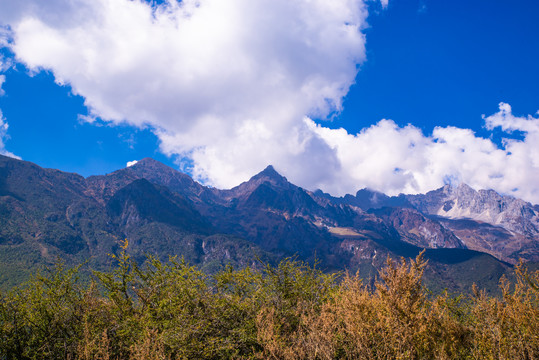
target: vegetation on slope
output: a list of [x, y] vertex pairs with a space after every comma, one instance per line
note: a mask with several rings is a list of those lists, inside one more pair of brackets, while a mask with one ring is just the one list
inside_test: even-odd
[[126, 254], [127, 242], [112, 272], [97, 272], [89, 285], [76, 280], [78, 268], [66, 269], [59, 265], [45, 276], [37, 276], [31, 281], [0, 296], [0, 359], [344, 359], [464, 359], [468, 358], [531, 359], [539, 356], [539, 272], [530, 273], [522, 266], [517, 267], [517, 281], [513, 284], [502, 281], [502, 298], [491, 297], [476, 289], [472, 297], [432, 296], [421, 283], [425, 262], [420, 255], [413, 261], [388, 262], [374, 288], [366, 287], [358, 276], [347, 274], [341, 276], [326, 274], [301, 262], [288, 259], [275, 267], [267, 266], [261, 270], [225, 268], [211, 277], [184, 262], [173, 259], [164, 263], [153, 257], [143, 269]]

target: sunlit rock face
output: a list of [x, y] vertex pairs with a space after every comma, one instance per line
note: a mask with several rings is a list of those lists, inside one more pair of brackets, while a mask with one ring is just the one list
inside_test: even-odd
[[501, 195], [492, 190], [475, 190], [464, 183], [456, 187], [448, 185], [423, 195], [408, 195], [407, 198], [414, 207], [426, 214], [433, 216], [444, 226], [451, 231], [464, 243], [467, 248], [485, 252], [505, 261], [516, 263], [521, 259], [535, 261], [539, 260], [539, 214], [537, 206], [511, 196]]
[[423, 195], [411, 195], [407, 197], [412, 204], [421, 211], [431, 215], [437, 215], [452, 219], [470, 219], [500, 226], [512, 232], [528, 236], [534, 236], [539, 234], [539, 213], [533, 205], [520, 199], [509, 196], [503, 196], [492, 190], [481, 190], [477, 191], [465, 184], [461, 184], [455, 188], [449, 185]]

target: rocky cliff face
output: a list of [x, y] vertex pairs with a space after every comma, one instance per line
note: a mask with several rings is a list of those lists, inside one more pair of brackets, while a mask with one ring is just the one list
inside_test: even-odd
[[503, 196], [492, 190], [482, 190], [476, 191], [464, 183], [456, 187], [447, 185], [442, 188], [423, 195], [411, 195], [407, 196], [408, 201], [419, 210], [427, 214], [440, 216], [451, 219], [470, 219], [500, 226], [510, 231], [529, 236], [539, 235], [539, 213], [532, 204], [510, 196]]
[[489, 253], [501, 259], [514, 263], [521, 259], [535, 261], [539, 261], [539, 213], [536, 206], [522, 200], [509, 196], [503, 196], [492, 190], [475, 190], [464, 183], [456, 187], [446, 186], [422, 195], [407, 195], [406, 197], [411, 204], [420, 211], [429, 215], [436, 216], [437, 220], [456, 235], [468, 248]]
[[405, 242], [424, 248], [465, 248], [465, 246], [458, 237], [445, 227], [438, 222], [426, 217], [416, 210], [409, 208], [392, 208], [388, 207], [380, 209], [372, 210], [372, 213], [385, 221], [397, 230]]

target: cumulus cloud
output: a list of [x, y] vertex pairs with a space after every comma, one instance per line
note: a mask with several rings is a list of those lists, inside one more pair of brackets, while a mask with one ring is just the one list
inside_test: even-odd
[[137, 163], [139, 162], [136, 160], [131, 161], [127, 162], [126, 167], [130, 167], [136, 164]]
[[[509, 134], [516, 131], [523, 133], [523, 140], [505, 139], [503, 148], [497, 147], [491, 140], [476, 136], [471, 130], [452, 127], [436, 128], [428, 136], [412, 125], [400, 127], [391, 120], [384, 120], [353, 135], [342, 129], [330, 129], [310, 118], [323, 118], [342, 110], [342, 101], [354, 81], [359, 66], [365, 59], [365, 37], [362, 31], [366, 26], [367, 10], [364, 0], [198, 0], [170, 1], [157, 5], [139, 0], [20, 0], [1, 4], [0, 22], [6, 25], [0, 39], [31, 72], [51, 71], [59, 84], [69, 84], [73, 92], [84, 97], [90, 114], [80, 120], [92, 122], [97, 118], [113, 123], [126, 123], [140, 127], [149, 126], [160, 138], [162, 152], [188, 160], [183, 164], [197, 179], [218, 187], [232, 187], [270, 164], [294, 182], [309, 189], [321, 188], [337, 195], [368, 187], [393, 194], [424, 192], [451, 182], [465, 182], [476, 188], [491, 188], [539, 203], [538, 119], [532, 116], [522, 117], [514, 116], [509, 105], [501, 103], [499, 112], [484, 118], [487, 129], [499, 128]], [[387, 0], [381, 0], [382, 7], [387, 7]]]
[[[136, 125], [150, 124], [171, 132], [185, 132], [200, 124], [217, 125], [221, 131], [232, 131], [246, 119], [259, 120], [260, 114], [269, 115], [279, 105], [288, 118], [306, 112], [317, 115], [341, 109], [341, 100], [354, 80], [357, 63], [364, 58], [364, 37], [359, 31], [367, 14], [362, 3], [354, 0], [325, 1], [245, 0], [190, 0], [153, 7], [142, 1], [116, 0], [70, 0], [71, 11], [53, 15], [47, 3], [32, 2], [26, 10], [38, 8], [29, 16], [25, 11], [12, 25], [14, 41], [12, 48], [18, 59], [33, 70], [51, 69], [59, 83], [69, 83], [75, 93], [83, 95], [92, 113], [106, 120], [118, 122], [127, 121]], [[278, 113], [273, 122], [290, 122]], [[62, 1], [57, 0], [50, 5], [55, 10]]]
[[[355, 80], [357, 65], [365, 59], [365, 38], [361, 31], [366, 25], [367, 7], [362, 0], [258, 0], [197, 0], [171, 1], [159, 6], [136, 0], [56, 0], [48, 2], [26, 0], [10, 6], [0, 18], [11, 25], [13, 41], [9, 44], [18, 61], [24, 63], [31, 71], [50, 70], [59, 84], [70, 84], [75, 93], [83, 96], [90, 112], [89, 119], [98, 118], [117, 123], [125, 122], [138, 126], [150, 125], [162, 139], [162, 149], [165, 153], [191, 157], [194, 161], [193, 174], [220, 188], [232, 186], [270, 163], [297, 174], [296, 180], [307, 179], [305, 167], [309, 157], [305, 152], [313, 148], [318, 150], [320, 160], [334, 161], [329, 167], [338, 165], [330, 149], [309, 131], [302, 120], [305, 115], [320, 117], [342, 110], [342, 100]], [[315, 161], [308, 171], [316, 171]], [[324, 177], [323, 171], [311, 178]]]
[[323, 185], [330, 192], [341, 193], [353, 191], [354, 187], [364, 186], [391, 194], [425, 192], [449, 183], [455, 184], [463, 182], [475, 188], [489, 188], [534, 202], [539, 204], [539, 186], [537, 182], [539, 175], [539, 118], [530, 115], [519, 117], [512, 114], [511, 107], [505, 103], [500, 103], [498, 112], [490, 116], [484, 118], [486, 127], [491, 130], [498, 127], [505, 131], [521, 131], [525, 135], [522, 140], [504, 138], [504, 147], [500, 148], [489, 139], [476, 136], [472, 130], [453, 127], [436, 127], [431, 135], [424, 135], [421, 130], [411, 125], [400, 127], [390, 120], [383, 120], [355, 135], [349, 133], [344, 129], [330, 129], [316, 124], [311, 120], [306, 120], [309, 127], [335, 151], [340, 162], [342, 171], [335, 176], [335, 181]]
[[487, 117], [483, 116], [486, 128], [492, 130], [497, 127], [499, 127], [504, 131], [510, 133], [517, 131], [525, 132], [527, 134], [539, 132], [539, 118], [535, 118], [531, 115], [524, 117], [518, 117], [513, 115], [511, 106], [507, 103], [501, 102], [499, 105], [499, 112]]

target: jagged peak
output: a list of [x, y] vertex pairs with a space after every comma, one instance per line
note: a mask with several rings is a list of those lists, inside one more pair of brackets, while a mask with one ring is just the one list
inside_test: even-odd
[[442, 187], [422, 193], [415, 194], [411, 194], [408, 196], [427, 196], [436, 194], [440, 195], [441, 194], [448, 196], [460, 194], [465, 193], [472, 193], [477, 191], [465, 183], [461, 182], [459, 183], [445, 183]]
[[154, 166], [163, 167], [169, 168], [170, 167], [161, 162], [150, 157], [146, 157], [142, 159], [137, 161], [133, 166], [139, 167], [144, 166], [149, 166], [156, 167]]
[[476, 196], [480, 195], [495, 196], [508, 199], [515, 197], [509, 194], [504, 194], [492, 189], [478, 189], [467, 184], [463, 182], [455, 185], [451, 184], [446, 184], [441, 188], [436, 191], [441, 191], [445, 194], [458, 197], [467, 196]]
[[316, 189], [313, 193], [314, 195], [323, 197], [328, 196], [330, 196], [330, 194], [326, 193], [320, 189]]
[[261, 185], [265, 183], [269, 183], [273, 186], [280, 188], [296, 187], [290, 183], [289, 183], [287, 179], [278, 173], [272, 165], [269, 165], [263, 170], [249, 179], [248, 181], [244, 182], [237, 186], [229, 190], [225, 190], [226, 196], [224, 197], [237, 197], [249, 194]]
[[142, 176], [158, 176], [156, 177], [165, 176], [179, 176], [185, 179], [189, 178], [193, 183], [194, 181], [191, 176], [150, 157], [146, 157], [138, 161], [134, 164], [128, 167], [127, 168]]
[[270, 177], [282, 177], [275, 169], [273, 166], [274, 165], [268, 165], [267, 167], [258, 174], [256, 175], [262, 175]]
[[356, 197], [369, 196], [379, 196], [388, 197], [387, 195], [379, 191], [368, 188], [362, 188], [356, 192]]
[[288, 180], [276, 171], [274, 167], [272, 165], [268, 165], [266, 168], [259, 173], [252, 177], [249, 181], [249, 182], [262, 180], [269, 180], [270, 182], [279, 183], [288, 183]]
[[462, 182], [456, 188], [456, 190], [460, 192], [473, 193], [477, 192], [476, 190], [467, 184]]

